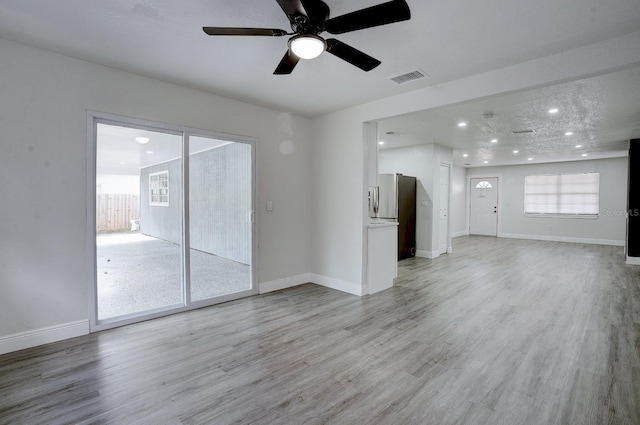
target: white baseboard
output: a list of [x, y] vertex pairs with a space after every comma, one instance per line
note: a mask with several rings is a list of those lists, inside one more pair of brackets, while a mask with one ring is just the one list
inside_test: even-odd
[[621, 246], [625, 246], [625, 240], [613, 240], [599, 239], [585, 238], [567, 237], [559, 236], [537, 235], [516, 234], [506, 233], [501, 233], [497, 237], [518, 239], [539, 240], [545, 241], [566, 242], [573, 243], [594, 244], [598, 245]]
[[262, 294], [289, 288], [312, 282], [311, 273], [303, 274], [291, 277], [272, 281], [264, 282], [259, 284], [259, 293]]
[[345, 281], [320, 275], [311, 274], [311, 282], [315, 284], [344, 292], [355, 295], [362, 296], [364, 295], [363, 290], [363, 286], [358, 284]]
[[452, 233], [452, 238], [460, 237], [463, 236], [467, 236], [469, 235], [469, 231], [468, 230], [466, 231], [456, 232]]
[[433, 259], [438, 258], [440, 254], [439, 251], [429, 251], [417, 250], [416, 252], [416, 256], [422, 258]]
[[627, 256], [626, 259], [626, 264], [629, 265], [640, 265], [640, 257], [631, 257]]
[[259, 284], [259, 290], [260, 294], [286, 289], [307, 283], [311, 283], [359, 296], [363, 296], [363, 289], [361, 285], [336, 279], [310, 273], [309, 273], [299, 275], [274, 281], [264, 282]]
[[83, 320], [81, 321], [73, 322], [19, 333], [6, 336], [0, 338], [0, 355], [7, 353], [67, 339], [89, 334], [89, 320]]

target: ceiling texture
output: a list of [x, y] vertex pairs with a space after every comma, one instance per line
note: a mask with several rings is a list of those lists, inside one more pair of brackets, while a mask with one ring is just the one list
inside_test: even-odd
[[[169, 0], [111, 0], [107, 1], [65, 0], [1, 0], [0, 5], [0, 38], [34, 46], [83, 60], [311, 118], [359, 104], [533, 60], [632, 33], [640, 30], [640, 0], [531, 1], [519, 0], [432, 0], [426, 1], [408, 0], [412, 16], [411, 20], [339, 35], [335, 37], [382, 61], [382, 65], [367, 73], [329, 54], [299, 64], [291, 75], [272, 75], [287, 47], [287, 37], [209, 37], [202, 30], [202, 26], [260, 27], [290, 30], [289, 21], [275, 0], [191, 0], [185, 3]], [[575, 82], [425, 111], [382, 121], [380, 125], [384, 148], [421, 143], [436, 143], [453, 148], [456, 165], [474, 166], [522, 163], [580, 159], [622, 155], [630, 138], [640, 137], [640, 69], [625, 69]], [[385, 0], [325, 0], [333, 17], [378, 4]], [[419, 69], [428, 77], [400, 85], [390, 79]], [[560, 111], [552, 116], [547, 111], [555, 106]], [[456, 127], [459, 120], [469, 123], [465, 128]], [[517, 136], [512, 131], [534, 130]]]

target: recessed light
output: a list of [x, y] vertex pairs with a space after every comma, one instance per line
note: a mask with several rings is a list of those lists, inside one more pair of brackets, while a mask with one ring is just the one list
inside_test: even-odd
[[467, 154], [463, 154], [463, 157], [466, 158], [470, 155]]
[[581, 148], [583, 146], [579, 144], [574, 146], [577, 148]]
[[514, 150], [513, 152], [514, 154], [518, 154], [520, 152], [518, 150]]
[[484, 164], [488, 164], [488, 161], [484, 161]]
[[135, 137], [135, 141], [139, 143], [140, 144], [145, 144], [149, 142], [151, 140], [147, 137]]
[[384, 141], [379, 141], [378, 144], [380, 145], [384, 145]]
[[585, 157], [589, 156], [585, 153], [581, 155], [583, 156], [581, 157]]
[[493, 139], [492, 138], [491, 143], [497, 143], [498, 141], [498, 139]]
[[565, 133], [565, 136], [569, 136], [573, 135], [573, 132], [569, 131]]
[[125, 162], [121, 162], [118, 164], [122, 165], [125, 165]]
[[558, 108], [553, 108], [548, 111], [550, 114], [554, 114], [560, 111], [559, 110]]
[[466, 127], [467, 125], [467, 123], [465, 122], [459, 122], [458, 125], [460, 127]]
[[534, 159], [530, 157], [531, 158], [526, 159], [529, 161], [532, 161]]
[[146, 151], [147, 154], [153, 154], [154, 152], [150, 150]]

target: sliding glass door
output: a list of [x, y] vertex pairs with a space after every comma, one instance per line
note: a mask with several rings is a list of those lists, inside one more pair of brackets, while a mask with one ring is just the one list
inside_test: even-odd
[[255, 146], [252, 142], [208, 135], [188, 129], [160, 128], [132, 120], [117, 121], [94, 116], [92, 124], [95, 160], [90, 166], [95, 180], [95, 209], [90, 224], [95, 226], [93, 277], [95, 282], [91, 289], [92, 328], [97, 330], [208, 305], [256, 293], [253, 270], [256, 232], [253, 216], [253, 205], [255, 201]]

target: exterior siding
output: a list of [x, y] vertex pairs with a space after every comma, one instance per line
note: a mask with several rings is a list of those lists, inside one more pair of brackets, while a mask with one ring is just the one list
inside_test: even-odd
[[[251, 264], [251, 145], [232, 143], [223, 146], [190, 155], [190, 242], [192, 248], [245, 264]], [[141, 169], [141, 198], [140, 231], [145, 234], [175, 243], [181, 243], [181, 185], [181, 159]], [[165, 170], [169, 170], [170, 201], [168, 206], [149, 206], [149, 174]]]

